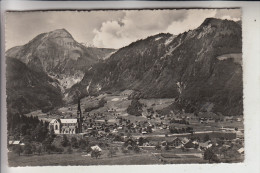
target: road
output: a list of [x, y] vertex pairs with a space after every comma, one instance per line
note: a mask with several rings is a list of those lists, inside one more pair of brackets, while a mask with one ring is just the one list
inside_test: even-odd
[[[141, 134], [143, 135], [133, 135], [131, 136], [135, 138], [144, 137], [165, 137], [165, 135], [163, 134], [143, 134], [145, 135]], [[179, 134], [168, 134], [168, 137], [181, 136], [191, 135], [191, 133], [183, 133]], [[219, 132], [217, 131], [198, 131], [200, 132], [195, 132], [192, 134], [199, 134], [208, 133]], [[124, 136], [122, 137], [126, 137], [128, 136]]]

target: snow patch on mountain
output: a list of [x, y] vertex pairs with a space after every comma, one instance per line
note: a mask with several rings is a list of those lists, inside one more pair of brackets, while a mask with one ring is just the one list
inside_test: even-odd
[[178, 45], [174, 46], [170, 46], [170, 49], [165, 53], [167, 54], [163, 54], [165, 55], [163, 56], [159, 59], [163, 59], [172, 54], [175, 49], [179, 47], [182, 43], [181, 41]]
[[170, 37], [165, 41], [164, 45], [167, 46], [174, 40], [175, 37], [176, 39], [176, 36], [174, 35]]
[[155, 38], [155, 41], [157, 41], [161, 39], [163, 37], [159, 37]]

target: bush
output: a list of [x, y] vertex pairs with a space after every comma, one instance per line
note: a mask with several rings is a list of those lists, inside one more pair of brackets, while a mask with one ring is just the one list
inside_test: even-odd
[[108, 155], [108, 157], [114, 157], [112, 156], [116, 155], [116, 150], [115, 149], [111, 147], [109, 150]]
[[16, 145], [15, 147], [14, 145], [13, 151], [20, 156], [20, 155], [23, 151], [22, 147], [20, 145]]
[[74, 148], [78, 148], [79, 147], [78, 142], [76, 137], [72, 137], [71, 140], [71, 146]]
[[134, 146], [133, 149], [133, 150], [135, 153], [139, 153], [141, 151], [139, 147], [138, 146]]
[[217, 162], [220, 162], [219, 158], [217, 156], [213, 151], [212, 149], [207, 149], [206, 151], [205, 149], [204, 156], [204, 160], [208, 160], [210, 164], [211, 161], [219, 163]]
[[67, 148], [67, 153], [72, 154], [73, 151], [70, 145], [68, 149]]
[[39, 156], [42, 152], [42, 147], [40, 145], [36, 150], [36, 151], [38, 154]]
[[24, 149], [24, 153], [27, 155], [32, 154], [32, 148], [31, 144], [27, 143], [26, 145], [25, 143]]
[[167, 151], [170, 150], [169, 145], [167, 143], [164, 149]]
[[83, 150], [86, 149], [86, 148], [88, 144], [88, 142], [84, 139], [80, 139], [78, 143], [79, 143], [79, 147]]
[[129, 152], [124, 146], [123, 148], [122, 146], [121, 151], [123, 154], [127, 154]]
[[91, 157], [96, 158], [96, 159], [101, 156], [101, 151], [97, 150], [99, 149], [94, 149], [93, 151], [92, 149], [91, 156]]
[[155, 147], [156, 150], [161, 150], [161, 145], [160, 147], [159, 141]]
[[69, 141], [66, 135], [63, 135], [63, 141], [62, 139], [61, 144], [63, 147], [67, 147], [69, 144], [70, 146]]
[[60, 153], [61, 153], [65, 150], [62, 148], [54, 147], [54, 151]]

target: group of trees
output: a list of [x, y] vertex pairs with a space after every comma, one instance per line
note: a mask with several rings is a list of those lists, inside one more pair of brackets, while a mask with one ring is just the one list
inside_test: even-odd
[[176, 134], [181, 133], [193, 133], [193, 128], [192, 127], [180, 128], [175, 128], [174, 126], [170, 126], [169, 129], [170, 133], [178, 133]]
[[26, 145], [23, 146], [19, 145], [14, 145], [9, 146], [12, 147], [13, 151], [19, 155], [20, 156], [23, 152], [23, 154], [28, 155], [38, 153], [39, 155], [43, 152], [50, 152], [54, 150], [58, 151], [58, 149], [51, 145], [55, 136], [54, 132], [52, 131], [49, 132], [48, 127], [48, 123], [41, 120], [39, 120], [37, 116], [28, 116], [17, 114], [11, 114], [8, 118], [8, 135], [12, 137], [15, 140], [19, 140]]
[[209, 148], [210, 149], [206, 149], [204, 153], [204, 160], [208, 160], [210, 162], [208, 163], [213, 162], [219, 163], [220, 161], [220, 160], [214, 152], [213, 149]]
[[179, 120], [175, 120], [174, 118], [170, 120], [170, 123], [174, 123], [183, 124], [189, 125], [189, 122], [184, 119]]
[[101, 98], [98, 103], [97, 105], [91, 107], [87, 107], [85, 110], [85, 112], [89, 112], [93, 110], [97, 109], [101, 107], [105, 107], [103, 106], [108, 102], [104, 99], [106, 98]]
[[133, 151], [135, 153], [139, 153], [141, 151], [138, 145], [137, 146], [137, 142], [131, 138], [128, 138], [124, 143], [121, 149], [122, 153], [126, 154], [130, 152], [131, 151]]
[[127, 109], [127, 113], [131, 115], [140, 116], [142, 115], [142, 109], [143, 105], [138, 101], [140, 100], [134, 99], [131, 101], [131, 103]]
[[11, 114], [9, 118], [8, 116], [8, 130], [9, 136], [11, 136], [16, 140], [22, 140], [23, 138], [23, 142], [27, 142], [29, 143], [33, 141], [40, 142], [44, 141], [48, 133], [48, 123], [46, 122], [40, 121], [37, 116], [26, 116], [18, 114]]
[[112, 157], [115, 156], [118, 150], [118, 148], [116, 147], [111, 147], [109, 148], [108, 157]]
[[40, 154], [44, 151], [43, 150], [41, 145], [38, 146], [27, 143], [23, 148], [21, 145], [17, 145], [13, 147], [14, 154], [15, 153], [19, 155], [20, 156], [23, 152], [23, 154], [28, 155], [37, 153], [38, 155], [42, 155]]
[[[78, 139], [75, 137], [71, 137], [70, 141], [67, 136], [68, 135], [63, 135], [62, 142], [61, 140], [61, 144], [63, 147], [67, 147], [71, 148], [71, 151], [73, 147], [73, 149], [90, 150], [88, 149], [90, 146], [89, 140], [88, 142], [86, 139], [82, 138]], [[69, 148], [68, 150], [70, 150]]]

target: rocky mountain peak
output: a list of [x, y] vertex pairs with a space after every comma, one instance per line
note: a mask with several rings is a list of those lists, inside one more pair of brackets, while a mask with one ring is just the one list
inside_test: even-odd
[[66, 29], [62, 28], [63, 29], [57, 29], [48, 33], [48, 36], [54, 38], [74, 38], [72, 36]]

